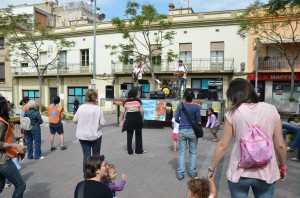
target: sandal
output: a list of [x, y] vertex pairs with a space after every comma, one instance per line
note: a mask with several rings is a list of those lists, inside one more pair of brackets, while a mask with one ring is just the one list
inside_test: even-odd
[[290, 158], [291, 161], [300, 162], [300, 159], [299, 159], [296, 157], [292, 158]]
[[212, 142], [218, 142], [220, 140], [216, 139], [213, 139]]
[[295, 150], [289, 147], [287, 147], [287, 152], [293, 152]]

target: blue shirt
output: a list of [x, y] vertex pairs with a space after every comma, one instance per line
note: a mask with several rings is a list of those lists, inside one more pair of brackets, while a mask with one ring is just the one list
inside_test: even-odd
[[[179, 122], [179, 129], [192, 129], [192, 125], [185, 113], [182, 110], [182, 103], [179, 103], [176, 112], [175, 116], [175, 120], [178, 124]], [[197, 122], [201, 122], [200, 108], [198, 104], [184, 104], [184, 105], [192, 120]]]

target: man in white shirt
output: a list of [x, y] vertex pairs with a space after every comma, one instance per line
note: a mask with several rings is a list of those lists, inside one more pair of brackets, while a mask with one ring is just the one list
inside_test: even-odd
[[135, 83], [139, 81], [140, 80], [142, 80], [142, 77], [144, 73], [143, 68], [141, 68], [141, 62], [138, 62], [134, 69], [133, 68], [132, 74], [132, 78]]
[[178, 63], [179, 64], [176, 69], [174, 74], [176, 78], [177, 76], [178, 78], [178, 82], [179, 84], [178, 89], [179, 89], [178, 93], [178, 97], [181, 97], [181, 90], [183, 86], [183, 93], [186, 88], [187, 74], [187, 69], [185, 65], [183, 65], [183, 61], [181, 60], [179, 60]]

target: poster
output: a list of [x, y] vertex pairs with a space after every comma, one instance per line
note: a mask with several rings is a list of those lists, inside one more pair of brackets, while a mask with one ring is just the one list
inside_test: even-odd
[[221, 103], [219, 102], [212, 102], [212, 107], [211, 107], [214, 111], [215, 112], [220, 112], [221, 107]]
[[105, 107], [106, 99], [104, 98], [100, 98], [100, 107], [106, 108]]
[[172, 101], [172, 110], [174, 113], [177, 109], [178, 105], [180, 101]]
[[165, 121], [166, 117], [166, 101], [152, 100], [142, 100], [143, 107], [144, 113], [144, 120], [150, 120]]

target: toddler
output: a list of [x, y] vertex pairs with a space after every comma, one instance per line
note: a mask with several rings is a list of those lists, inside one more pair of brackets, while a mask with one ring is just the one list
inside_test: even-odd
[[212, 178], [207, 179], [203, 178], [202, 179], [198, 178], [194, 178], [196, 179], [192, 179], [187, 183], [188, 187], [188, 198], [214, 198], [216, 195], [216, 187], [214, 182]]
[[207, 114], [208, 114], [208, 118], [207, 122], [206, 127], [210, 129], [210, 131], [213, 135], [214, 137], [212, 141], [213, 142], [218, 142], [219, 139], [218, 138], [217, 133], [220, 127], [220, 126], [219, 122], [214, 114], [214, 110], [211, 108], [209, 108]]
[[173, 153], [176, 154], [177, 148], [178, 130], [179, 132], [179, 122], [178, 124], [175, 120], [175, 112], [172, 119], [172, 124], [173, 130], [172, 134], [173, 144]]
[[126, 183], [126, 175], [124, 174], [122, 174], [122, 179], [120, 184], [119, 185], [115, 184], [112, 180], [115, 180], [117, 175], [116, 172], [115, 166], [112, 164], [107, 164], [107, 175], [101, 181], [104, 185], [108, 186], [112, 192], [114, 198], [116, 197], [116, 192], [114, 191], [122, 191]]

